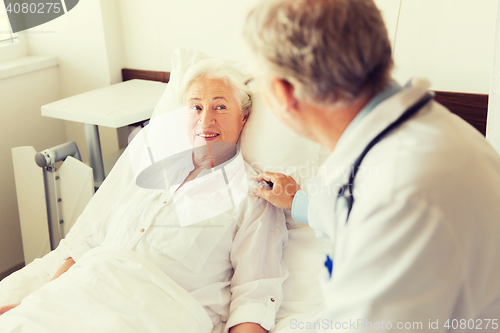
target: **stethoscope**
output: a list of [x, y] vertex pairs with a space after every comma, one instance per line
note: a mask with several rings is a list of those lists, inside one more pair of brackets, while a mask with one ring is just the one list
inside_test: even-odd
[[[402, 115], [389, 125], [373, 139], [372, 139], [359, 156], [354, 162], [350, 170], [350, 175], [347, 183], [341, 186], [337, 195], [337, 202], [340, 197], [345, 197], [347, 204], [346, 225], [348, 222], [349, 218], [354, 202], [353, 190], [354, 182], [357, 173], [364, 158], [369, 151], [389, 133], [400, 126], [419, 111], [422, 107], [434, 98], [434, 92], [427, 92], [425, 95], [407, 109]], [[328, 254], [326, 257], [325, 265], [331, 278], [332, 275], [333, 267], [333, 261]]]
[[427, 92], [426, 94], [411, 106], [397, 119], [389, 125], [372, 140], [368, 144], [358, 158], [354, 162], [350, 170], [350, 174], [348, 182], [340, 187], [337, 198], [344, 197], [347, 202], [347, 207], [346, 224], [347, 224], [354, 202], [353, 190], [354, 182], [357, 173], [364, 158], [369, 151], [389, 133], [400, 126], [420, 110], [427, 103], [434, 98], [434, 92]]

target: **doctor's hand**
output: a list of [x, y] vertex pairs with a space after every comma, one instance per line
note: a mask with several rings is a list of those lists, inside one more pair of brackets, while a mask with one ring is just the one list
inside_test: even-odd
[[293, 178], [289, 176], [280, 173], [264, 172], [252, 177], [254, 181], [265, 181], [272, 184], [272, 189], [268, 190], [257, 187], [253, 189], [253, 194], [268, 201], [276, 207], [290, 210], [292, 207], [293, 199], [295, 195], [301, 188]]

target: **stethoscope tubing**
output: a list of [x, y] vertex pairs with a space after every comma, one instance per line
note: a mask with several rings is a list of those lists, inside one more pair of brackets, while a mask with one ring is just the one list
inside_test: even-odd
[[369, 151], [388, 134], [408, 120], [420, 110], [430, 101], [434, 98], [434, 92], [428, 92], [416, 102], [407, 109], [402, 115], [389, 125], [373, 139], [372, 139], [359, 156], [354, 162], [351, 168], [348, 182], [340, 187], [337, 197], [345, 196], [348, 208], [346, 219], [346, 225], [348, 222], [349, 218], [354, 202], [353, 189], [354, 181], [363, 160]]

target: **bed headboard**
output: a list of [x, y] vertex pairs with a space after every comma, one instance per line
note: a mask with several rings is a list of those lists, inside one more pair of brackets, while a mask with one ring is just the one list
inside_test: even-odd
[[[486, 124], [488, 104], [488, 95], [482, 94], [457, 93], [452, 92], [436, 91], [436, 95], [435, 100], [442, 104], [454, 113], [458, 115], [468, 122], [484, 135], [486, 134]], [[122, 71], [122, 77], [123, 81], [134, 79], [139, 79], [157, 81], [168, 83], [170, 76], [170, 72], [154, 71], [128, 69], [124, 68]]]
[[482, 94], [456, 93], [452, 92], [436, 91], [436, 97], [434, 99], [468, 122], [484, 135], [486, 135], [486, 125], [488, 106], [488, 95]]
[[140, 79], [145, 80], [158, 81], [168, 83], [170, 78], [170, 72], [153, 71], [145, 70], [139, 70], [123, 68], [122, 71], [122, 81], [126, 81], [134, 79]]

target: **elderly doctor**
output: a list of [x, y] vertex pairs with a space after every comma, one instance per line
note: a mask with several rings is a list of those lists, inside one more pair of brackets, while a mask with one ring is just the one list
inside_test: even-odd
[[381, 14], [372, 0], [278, 0], [262, 2], [250, 12], [246, 24], [245, 34], [261, 89], [275, 115], [297, 133], [319, 143], [330, 150], [331, 154], [320, 168], [317, 179], [308, 186], [309, 191], [301, 190], [292, 178], [276, 173], [260, 173], [255, 179], [274, 183], [272, 190], [255, 189], [253, 193], [282, 208], [292, 210], [292, 216], [332, 239], [331, 251], [325, 255], [325, 270], [322, 279], [326, 309], [301, 326], [329, 330], [355, 329], [359, 331], [403, 329], [446, 331], [477, 329], [496, 332], [500, 327], [500, 157], [476, 130], [432, 99], [427, 79], [412, 80], [403, 87], [391, 79], [392, 60], [390, 43]]

